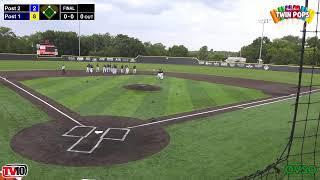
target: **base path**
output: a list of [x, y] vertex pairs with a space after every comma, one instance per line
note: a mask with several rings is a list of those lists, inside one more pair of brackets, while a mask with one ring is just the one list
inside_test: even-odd
[[[160, 151], [168, 145], [170, 137], [163, 127], [172, 124], [206, 117], [241, 109], [246, 109], [282, 101], [295, 98], [296, 88], [292, 85], [264, 81], [235, 78], [230, 78], [218, 76], [180, 73], [166, 73], [167, 76], [189, 79], [256, 89], [260, 90], [272, 97], [263, 99], [242, 103], [210, 108], [163, 117], [147, 121], [126, 117], [105, 116], [83, 117], [53, 100], [23, 85], [18, 81], [43, 77], [69, 77], [88, 76], [88, 74], [82, 71], [69, 71], [63, 76], [60, 71], [19, 71], [17, 72], [0, 72], [0, 83], [15, 91], [20, 95], [30, 101], [48, 114], [51, 119], [49, 122], [34, 125], [19, 132], [14, 136], [11, 142], [11, 146], [14, 151], [25, 157], [42, 163], [73, 166], [94, 166], [118, 164], [124, 163], [145, 158]], [[139, 74], [151, 75], [154, 72], [140, 72]], [[102, 73], [94, 73], [93, 76], [102, 76]], [[304, 94], [308, 93], [306, 88], [303, 89]]]

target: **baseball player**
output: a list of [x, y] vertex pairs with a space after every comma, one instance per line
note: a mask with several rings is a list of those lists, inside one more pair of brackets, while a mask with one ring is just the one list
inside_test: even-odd
[[113, 65], [111, 63], [109, 66], [110, 70], [109, 68], [111, 74], [113, 71]]
[[100, 67], [98, 63], [96, 66], [96, 72], [100, 72]]
[[157, 74], [157, 78], [160, 80], [163, 80], [164, 76], [164, 73], [162, 69], [159, 69]]
[[106, 73], [107, 69], [107, 67], [104, 63], [103, 67], [103, 71], [101, 72]]
[[93, 71], [93, 66], [94, 65], [90, 64], [90, 72], [92, 75]]
[[123, 74], [124, 73], [123, 66], [122, 64], [120, 68], [122, 69], [120, 69], [120, 73]]
[[136, 64], [135, 66], [134, 64], [132, 73], [135, 74], [136, 74], [137, 70], [136, 69]]
[[66, 68], [64, 64], [63, 66], [62, 64], [61, 69], [63, 76], [66, 72], [65, 68]]
[[89, 63], [86, 67], [86, 73], [89, 73], [90, 71], [90, 65]]
[[114, 75], [117, 74], [117, 65], [114, 65], [113, 68], [113, 73]]
[[129, 70], [130, 71], [128, 66], [126, 64], [125, 69], [125, 74], [129, 74]]
[[107, 64], [107, 73], [111, 72], [111, 64]]

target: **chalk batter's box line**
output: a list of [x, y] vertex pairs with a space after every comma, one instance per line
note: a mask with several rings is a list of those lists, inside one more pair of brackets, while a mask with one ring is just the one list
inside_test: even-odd
[[[69, 131], [62, 135], [62, 136], [67, 137], [87, 137], [90, 133], [89, 132], [92, 131], [93, 128], [94, 130], [98, 127], [92, 126], [74, 126], [74, 127], [69, 130]], [[70, 135], [68, 134], [71, 132], [75, 129], [77, 128], [91, 128], [91, 130], [84, 136], [80, 136]]]
[[[101, 139], [113, 140], [120, 141], [124, 141], [129, 133], [130, 131], [130, 129], [126, 128], [108, 128], [106, 132], [101, 136]], [[107, 138], [103, 137], [108, 134], [107, 133], [111, 130], [119, 130], [126, 131], [126, 132], [121, 139], [117, 138]]]
[[[99, 147], [100, 143], [104, 140], [108, 140], [123, 141], [125, 140], [130, 131], [130, 129], [126, 128], [109, 128], [100, 136], [99, 140], [92, 149], [88, 151], [74, 150], [73, 148], [78, 144], [85, 138], [91, 134], [96, 128], [95, 126], [93, 129], [86, 134], [87, 135], [82, 137], [68, 149], [66, 150], [69, 152], [82, 153], [91, 154], [95, 149]], [[111, 129], [116, 130], [121, 130], [126, 131], [126, 132], [121, 139], [115, 138], [104, 138]], [[82, 127], [84, 126], [79, 126], [75, 127], [74, 127], [70, 130], [66, 133], [63, 135], [67, 134], [72, 131], [72, 129], [74, 129], [78, 127]], [[67, 135], [68, 137], [72, 137], [72, 135]], [[89, 125], [88, 127], [90, 127]], [[77, 137], [76, 135], [75, 137]]]
[[[79, 140], [66, 150], [69, 151], [73, 152], [75, 150], [72, 150], [73, 148], [85, 138], [89, 136], [96, 128], [97, 127], [93, 127], [86, 135], [81, 137], [80, 139], [79, 137]], [[75, 128], [74, 126], [73, 129]], [[71, 137], [73, 136], [68, 136]]]

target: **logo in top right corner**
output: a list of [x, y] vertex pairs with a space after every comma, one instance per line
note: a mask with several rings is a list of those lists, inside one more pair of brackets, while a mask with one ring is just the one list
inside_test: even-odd
[[296, 19], [300, 20], [305, 21], [309, 24], [312, 22], [316, 13], [315, 11], [307, 7], [302, 6], [298, 5], [287, 5], [283, 6], [280, 6], [277, 8], [270, 11], [270, 14], [275, 24], [276, 23], [290, 19]]

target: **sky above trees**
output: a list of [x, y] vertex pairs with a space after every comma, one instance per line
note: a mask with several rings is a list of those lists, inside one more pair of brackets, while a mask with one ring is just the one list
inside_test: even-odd
[[[244, 44], [249, 44], [256, 38], [261, 35], [262, 26], [258, 22], [259, 19], [266, 18], [270, 19], [269, 11], [281, 5], [292, 4], [296, 4], [303, 5], [304, 1], [292, 0], [272, 0], [270, 1], [260, 0], [166, 0], [66, 0], [2, 0], [0, 4], [1, 13], [3, 10], [3, 4], [11, 4], [18, 3], [22, 4], [49, 3], [96, 3], [96, 20], [88, 22], [81, 22], [81, 34], [86, 35], [90, 35], [96, 33], [110, 33], [111, 35], [124, 34], [137, 38], [145, 42], [149, 41], [154, 44], [159, 42], [168, 47], [178, 44], [183, 44], [190, 50], [199, 50], [203, 45], [207, 45], [208, 49], [234, 51], [239, 51]], [[25, 35], [41, 31], [51, 30], [62, 31], [72, 31], [78, 33], [79, 23], [74, 21], [54, 21], [38, 22], [4, 21], [2, 13], [0, 15], [0, 26], [4, 26], [12, 28], [17, 35]], [[300, 32], [302, 25], [300, 21], [287, 21], [279, 24], [270, 23], [265, 25], [265, 35], [272, 39], [280, 38], [286, 35], [302, 36]], [[316, 10], [316, 1], [310, 1], [310, 7]], [[315, 21], [309, 27], [309, 29], [314, 29]]]

